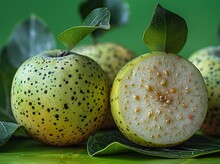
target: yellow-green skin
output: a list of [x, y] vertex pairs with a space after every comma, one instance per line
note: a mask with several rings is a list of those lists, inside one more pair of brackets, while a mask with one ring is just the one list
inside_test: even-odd
[[11, 94], [11, 102], [12, 110], [16, 120], [20, 125], [24, 126], [28, 134], [35, 139], [45, 144], [59, 146], [67, 146], [77, 144], [85, 141], [88, 137], [99, 129], [105, 118], [109, 101], [109, 92], [107, 80], [105, 74], [99, 65], [93, 60], [87, 57], [73, 54], [62, 57], [51, 57], [50, 54], [60, 54], [59, 49], [54, 51], [48, 51], [41, 53], [26, 61], [20, 66], [13, 79]]
[[[96, 61], [102, 68], [106, 74], [107, 76], [110, 88], [111, 88], [114, 79], [118, 72], [124, 65], [135, 57], [135, 54], [130, 51], [124, 47], [120, 45], [114, 43], [108, 42], [110, 43], [100, 43], [92, 45], [82, 46], [74, 49], [73, 51], [75, 52], [89, 57]], [[102, 129], [111, 129], [116, 127], [115, 123], [112, 117], [110, 108], [109, 108], [106, 119], [105, 120], [102, 126]]]
[[195, 64], [195, 65], [200, 71], [203, 77], [204, 77], [208, 92], [208, 110], [206, 118], [201, 128], [204, 133], [211, 135], [220, 136], [220, 125], [220, 95], [220, 47], [207, 47], [200, 50], [199, 50], [193, 54], [189, 58], [190, 61]]
[[111, 109], [113, 117], [120, 131], [131, 141], [142, 146], [159, 147], [167, 147], [177, 145], [185, 141], [198, 131], [204, 121], [207, 110], [207, 92], [204, 80], [198, 69], [191, 63], [187, 60], [177, 55], [163, 52], [152, 52], [138, 57], [129, 62], [120, 70], [115, 79], [112, 88], [110, 97]]

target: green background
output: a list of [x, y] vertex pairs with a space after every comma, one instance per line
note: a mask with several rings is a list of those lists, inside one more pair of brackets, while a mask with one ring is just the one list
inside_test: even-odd
[[[130, 18], [128, 24], [112, 30], [107, 33], [101, 38], [100, 42], [105, 42], [109, 41], [118, 43], [127, 47], [138, 55], [140, 55], [149, 51], [142, 40], [142, 36], [144, 31], [149, 24], [154, 9], [156, 4], [159, 3], [165, 8], [182, 16], [187, 22], [189, 31], [187, 41], [180, 54], [187, 57], [198, 49], [209, 46], [214, 46], [219, 45], [220, 42], [217, 35], [220, 22], [220, 0], [142, 0], [126, 0], [129, 2], [130, 10]], [[46, 22], [52, 32], [57, 35], [64, 30], [75, 25], [80, 25], [81, 22], [78, 10], [79, 3], [85, 0], [65, 0], [61, 1], [53, 0], [21, 0], [15, 1], [1, 0], [0, 7], [0, 45], [2, 48], [14, 26], [17, 22], [26, 18], [33, 13], [43, 18]], [[87, 37], [79, 45], [92, 43], [91, 37]], [[58, 48], [65, 48], [60, 44], [58, 43]]]

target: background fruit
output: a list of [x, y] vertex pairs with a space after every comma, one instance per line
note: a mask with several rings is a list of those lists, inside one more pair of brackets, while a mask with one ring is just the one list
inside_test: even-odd
[[123, 66], [128, 62], [135, 57], [134, 53], [133, 53], [124, 47], [120, 45], [113, 43], [109, 43], [100, 43], [92, 45], [82, 46], [75, 49], [74, 48], [74, 52], [79, 53], [86, 56], [90, 57], [98, 63], [102, 68], [105, 72], [108, 78], [109, 84], [111, 86], [114, 79], [118, 72], [121, 68]]
[[12, 111], [18, 123], [24, 126], [29, 135], [38, 140], [44, 143], [52, 145], [64, 146], [76, 144], [85, 141], [89, 135], [97, 131], [105, 118], [109, 99], [107, 78], [99, 65], [93, 60], [87, 57], [79, 55], [71, 55], [62, 56], [62, 52], [58, 50], [54, 51], [46, 51], [28, 60], [21, 65], [15, 75], [12, 86], [11, 99]]
[[220, 47], [211, 47], [211, 46], [199, 50], [193, 54], [189, 58], [190, 61], [195, 64], [195, 65], [200, 71], [205, 80], [208, 92], [208, 110], [206, 118], [202, 126], [202, 131], [210, 135], [215, 135], [220, 136], [220, 126], [219, 128], [220, 122], [220, 106], [219, 102], [220, 98]]

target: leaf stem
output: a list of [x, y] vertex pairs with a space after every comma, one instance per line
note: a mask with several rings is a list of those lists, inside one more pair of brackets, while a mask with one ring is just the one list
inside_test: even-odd
[[94, 45], [98, 44], [98, 37], [93, 37], [93, 43]]

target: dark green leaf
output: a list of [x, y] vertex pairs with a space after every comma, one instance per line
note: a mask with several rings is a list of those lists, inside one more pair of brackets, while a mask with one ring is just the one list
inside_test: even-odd
[[[0, 120], [3, 121], [10, 121], [15, 122], [15, 120], [11, 110], [10, 101], [10, 90], [11, 86], [9, 85], [10, 83], [9, 81], [11, 77], [6, 77], [5, 74], [0, 74]], [[1, 70], [0, 73], [2, 72]]]
[[188, 29], [187, 30], [187, 25], [184, 19], [178, 15], [167, 10], [158, 4], [155, 9], [151, 22], [148, 28], [145, 30], [143, 38], [144, 41], [147, 45], [151, 51], [161, 51], [168, 52], [176, 54], [182, 49], [186, 41]]
[[18, 67], [27, 59], [32, 56], [37, 54], [42, 51], [55, 48], [55, 39], [53, 35], [49, 31], [43, 20], [38, 17], [31, 15], [28, 19], [18, 23], [14, 30], [9, 37], [8, 41], [1, 51], [0, 56], [0, 121], [10, 121], [15, 122], [11, 109], [10, 100], [10, 93], [12, 81], [15, 73]]
[[17, 68], [27, 59], [45, 50], [54, 49], [56, 46], [56, 41], [54, 36], [49, 30], [44, 21], [40, 18], [32, 14], [29, 18], [19, 23], [11, 34], [6, 45], [6, 49], [5, 54], [1, 54], [7, 56], [7, 59], [12, 66], [16, 68]]
[[[104, 7], [108, 8], [111, 14], [110, 22], [111, 26], [111, 30], [113, 26], [114, 27], [115, 27], [126, 24], [128, 22], [129, 12], [129, 5], [127, 1], [123, 0], [95, 0], [97, 1], [91, 0], [87, 0], [83, 2], [82, 2], [79, 8], [80, 14], [82, 19], [86, 19], [85, 18], [90, 12], [96, 8]], [[96, 39], [102, 34], [103, 34], [104, 30], [100, 29], [98, 29], [92, 32], [92, 36]]]
[[0, 147], [4, 145], [10, 138], [13, 134], [20, 126], [18, 124], [14, 123], [0, 121]]
[[75, 47], [79, 42], [96, 29], [100, 28], [105, 29], [109, 29], [110, 27], [109, 21], [110, 17], [110, 13], [108, 9], [106, 8], [98, 8], [94, 10], [85, 18], [85, 19], [82, 26], [76, 26], [66, 30], [60, 34], [58, 36], [58, 40], [62, 43], [64, 44], [68, 51], [69, 51]]
[[87, 150], [89, 155], [91, 156], [109, 154], [122, 153], [130, 151], [134, 151], [142, 154], [160, 157], [173, 158], [190, 158], [217, 152], [220, 152], [220, 139], [217, 139], [204, 136], [199, 134], [195, 134], [192, 138], [180, 145], [174, 147], [166, 148], [157, 148], [143, 147], [135, 144], [125, 138], [120, 132], [115, 130], [116, 131], [106, 131], [96, 135], [89, 138], [87, 145]]
[[109, 8], [111, 15], [110, 24], [115, 27], [116, 26], [123, 25], [127, 23], [129, 18], [129, 3], [127, 1], [123, 0], [106, 0], [106, 7]]
[[[0, 62], [0, 121], [6, 121], [15, 122], [15, 120], [11, 110], [10, 97], [10, 93], [12, 80], [14, 75], [16, 71], [16, 70], [8, 61], [5, 55], [0, 56], [2, 57], [1, 60], [3, 62]], [[5, 54], [5, 48], [4, 47], [0, 54]]]

